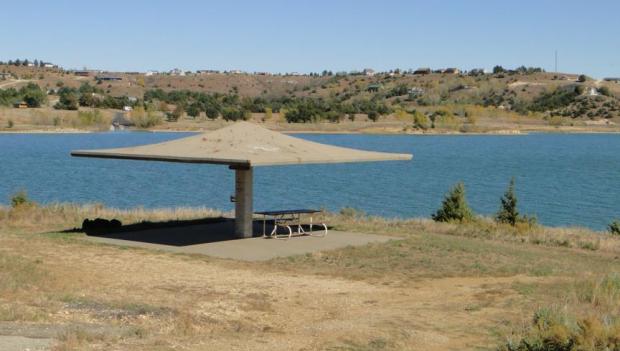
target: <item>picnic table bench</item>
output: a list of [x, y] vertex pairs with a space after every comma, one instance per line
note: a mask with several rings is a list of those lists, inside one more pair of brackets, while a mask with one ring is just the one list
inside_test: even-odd
[[[293, 235], [293, 231], [290, 225], [296, 225], [296, 234], [322, 237], [326, 236], [328, 230], [325, 223], [318, 223], [317, 226], [324, 227], [320, 234], [313, 234], [313, 215], [323, 212], [321, 210], [311, 209], [294, 209], [290, 210], [281, 210], [269, 211], [255, 212], [255, 214], [263, 216], [263, 237], [269, 237], [277, 239], [290, 239]], [[310, 215], [309, 227], [309, 231], [305, 231], [301, 220], [303, 215]], [[269, 220], [273, 221], [274, 227], [270, 234], [267, 236], [266, 227], [266, 222]], [[278, 234], [278, 227], [280, 227], [288, 229], [288, 234]]]

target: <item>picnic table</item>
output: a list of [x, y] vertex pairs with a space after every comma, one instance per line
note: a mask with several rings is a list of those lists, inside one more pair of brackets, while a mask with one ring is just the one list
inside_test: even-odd
[[[293, 231], [290, 225], [296, 225], [296, 235], [306, 235], [323, 237], [327, 235], [327, 227], [325, 223], [318, 223], [317, 226], [324, 227], [320, 234], [313, 234], [313, 218], [315, 214], [323, 212], [321, 210], [311, 209], [294, 209], [290, 210], [281, 210], [269, 211], [255, 212], [255, 214], [263, 216], [263, 237], [268, 237], [278, 239], [290, 239], [293, 235]], [[305, 231], [303, 227], [302, 218], [305, 215], [309, 215], [309, 231]], [[266, 227], [267, 220], [273, 221], [274, 227], [270, 234], [267, 236]], [[278, 234], [278, 227], [280, 227], [288, 229], [288, 234]]]

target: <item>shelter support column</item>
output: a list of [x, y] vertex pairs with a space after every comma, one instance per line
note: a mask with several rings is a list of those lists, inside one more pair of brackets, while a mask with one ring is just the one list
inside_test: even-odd
[[253, 234], [253, 169], [249, 167], [247, 168], [235, 168], [235, 236], [242, 238], [251, 238]]

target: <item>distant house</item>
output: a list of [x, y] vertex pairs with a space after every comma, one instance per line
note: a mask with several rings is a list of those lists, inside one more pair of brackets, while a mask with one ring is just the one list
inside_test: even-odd
[[376, 72], [374, 72], [376, 71], [370, 68], [366, 68], [363, 70], [363, 74], [367, 76], [374, 76]]
[[433, 71], [429, 68], [419, 68], [412, 73], [415, 75], [425, 75], [433, 73], [431, 72]]
[[176, 68], [169, 71], [170, 76], [171, 75], [180, 76], [185, 76], [185, 72], [183, 70]]
[[56, 68], [57, 66], [51, 63], [45, 62], [41, 65], [45, 68]]
[[448, 74], [460, 74], [460, 70], [457, 68], [447, 68], [443, 70], [443, 73]]
[[0, 73], [0, 79], [4, 79], [3, 80], [12, 78], [12, 74], [10, 73]]
[[24, 109], [29, 107], [27, 103], [23, 101], [21, 101], [14, 104], [14, 106], [15, 108]]
[[91, 75], [91, 71], [83, 70], [81, 71], [73, 71], [74, 75], [79, 76], [87, 77]]
[[200, 75], [207, 75], [221, 73], [217, 70], [197, 70], [196, 73]]
[[99, 81], [120, 81], [124, 78], [116, 76], [115, 76], [96, 76], [95, 79]]
[[372, 84], [368, 86], [366, 90], [369, 92], [378, 92], [382, 87], [382, 85], [380, 84]]

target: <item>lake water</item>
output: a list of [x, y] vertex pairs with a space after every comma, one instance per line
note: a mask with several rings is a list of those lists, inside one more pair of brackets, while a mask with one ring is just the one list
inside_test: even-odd
[[[347, 206], [361, 209], [370, 214], [392, 217], [428, 217], [440, 204], [444, 194], [455, 182], [464, 181], [469, 202], [477, 213], [490, 215], [497, 211], [500, 199], [511, 177], [515, 177], [521, 212], [537, 216], [541, 223], [554, 226], [579, 225], [601, 230], [614, 218], [620, 217], [620, 135], [603, 134], [589, 135], [536, 134], [517, 136], [455, 136], [331, 135], [303, 134], [298, 137], [330, 144], [372, 150], [415, 154], [412, 162], [396, 162], [260, 167], [255, 170], [255, 210], [308, 207], [323, 207], [335, 211]], [[228, 197], [234, 192], [233, 173], [226, 166], [77, 158], [69, 157], [70, 150], [115, 147], [145, 144], [183, 137], [190, 133], [156, 133], [123, 132], [88, 134], [0, 134], [0, 203], [8, 203], [11, 194], [21, 189], [26, 190], [31, 198], [40, 203], [61, 202], [100, 202], [109, 206], [125, 208], [137, 206], [151, 207], [204, 206], [226, 210], [233, 209]]]

